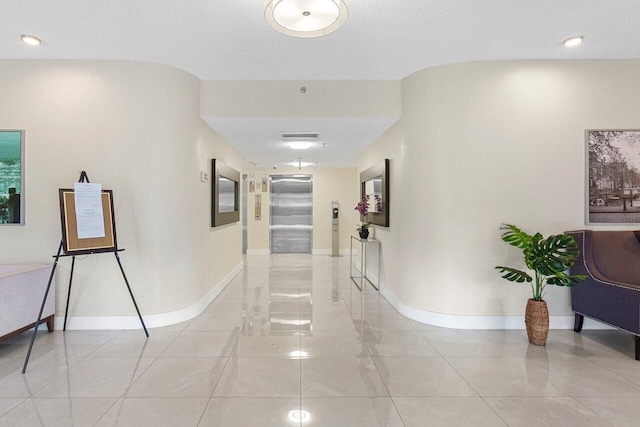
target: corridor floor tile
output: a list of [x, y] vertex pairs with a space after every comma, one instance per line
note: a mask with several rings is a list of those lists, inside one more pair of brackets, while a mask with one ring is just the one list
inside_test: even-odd
[[300, 346], [300, 335], [264, 335], [242, 332], [231, 354], [232, 357], [249, 357], [288, 358], [299, 358]]
[[475, 392], [471, 387], [444, 359], [438, 357], [420, 358], [409, 358], [390, 357], [386, 358], [373, 358], [383, 380], [388, 388], [391, 396], [476, 396]]
[[210, 397], [227, 362], [227, 358], [158, 358], [153, 363], [129, 388], [125, 397]]
[[177, 427], [196, 427], [208, 402], [208, 398], [125, 398], [118, 400], [98, 422], [94, 427]]
[[252, 358], [229, 358], [221, 377], [214, 391], [213, 396], [218, 397], [293, 397], [300, 396], [300, 360], [296, 359]]
[[582, 427], [587, 426], [609, 426], [606, 422], [573, 399], [568, 397], [497, 397], [484, 399], [510, 427], [531, 426], [555, 427], [560, 426]]
[[210, 399], [200, 422], [199, 426], [204, 427], [214, 426], [219, 427], [239, 427], [243, 426], [278, 427], [299, 427], [298, 416], [300, 409], [300, 398], [219, 398], [215, 397]]
[[588, 426], [637, 424], [640, 390], [639, 362], [633, 360], [633, 337], [619, 331], [587, 330], [578, 335], [571, 330], [551, 330], [545, 348], [529, 344], [524, 330], [456, 330], [423, 324], [403, 317], [380, 294], [361, 294], [349, 278], [349, 258], [304, 254], [246, 256], [243, 269], [200, 315], [176, 325], [149, 329], [149, 339], [139, 330], [39, 332], [26, 376], [20, 373], [31, 335], [28, 331], [0, 343], [0, 427], [29, 426], [224, 426], [296, 427], [461, 426]]
[[426, 425], [437, 427], [491, 427], [508, 426], [480, 397], [397, 397], [393, 400], [404, 422], [405, 427], [422, 427]]
[[64, 426], [68, 425], [81, 426], [93, 426], [115, 402], [116, 398], [30, 398], [20, 404], [0, 419], [0, 427], [27, 427], [44, 425], [49, 426]]
[[302, 396], [307, 397], [370, 396], [388, 396], [389, 394], [371, 358], [311, 358], [301, 360], [302, 380]]
[[236, 343], [239, 333], [235, 332], [205, 332], [183, 331], [167, 348], [159, 357], [205, 357], [207, 358], [228, 356], [231, 352]]
[[379, 426], [392, 427], [402, 427], [403, 423], [390, 397], [362, 397], [318, 398], [302, 397], [302, 410], [308, 414], [308, 421], [302, 426], [338, 426], [361, 427]]
[[120, 397], [126, 390], [151, 364], [154, 359], [150, 358], [88, 358], [80, 361], [35, 394], [34, 397], [68, 397], [72, 398], [83, 397]]

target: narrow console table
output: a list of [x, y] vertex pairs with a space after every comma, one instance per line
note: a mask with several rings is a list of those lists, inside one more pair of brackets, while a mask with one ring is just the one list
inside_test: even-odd
[[[350, 278], [361, 292], [379, 292], [380, 270], [380, 241], [373, 239], [365, 239], [355, 236], [351, 236], [350, 249]], [[360, 251], [354, 254], [354, 246]], [[353, 260], [359, 254], [359, 260]], [[375, 273], [375, 277], [371, 276]]]

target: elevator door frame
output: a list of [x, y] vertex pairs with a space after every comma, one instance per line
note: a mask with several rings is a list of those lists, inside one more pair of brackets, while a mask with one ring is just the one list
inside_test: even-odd
[[[309, 177], [310, 181], [311, 193], [311, 226], [310, 249], [309, 254], [313, 254], [313, 244], [314, 218], [313, 209], [314, 205], [313, 198], [313, 174], [274, 174], [269, 176], [269, 245], [269, 252], [273, 254], [272, 237], [272, 220], [273, 216], [272, 214], [273, 176], [280, 177]], [[308, 253], [306, 252], [291, 252], [294, 253]]]

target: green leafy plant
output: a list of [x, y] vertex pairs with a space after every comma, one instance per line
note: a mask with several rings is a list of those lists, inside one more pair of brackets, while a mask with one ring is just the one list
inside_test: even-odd
[[566, 273], [578, 258], [579, 252], [574, 237], [565, 234], [549, 236], [546, 240], [539, 232], [532, 236], [513, 225], [505, 224], [500, 229], [505, 231], [501, 236], [503, 241], [518, 248], [522, 249], [525, 263], [528, 269], [534, 271], [534, 279], [526, 272], [514, 268], [502, 266], [496, 266], [504, 279], [519, 283], [530, 283], [535, 301], [541, 301], [545, 287], [549, 285], [564, 286], [571, 287], [585, 279], [586, 275], [570, 275]]

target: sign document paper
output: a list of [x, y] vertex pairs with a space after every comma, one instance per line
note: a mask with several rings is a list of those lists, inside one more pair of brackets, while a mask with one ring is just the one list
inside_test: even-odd
[[105, 237], [105, 233], [102, 200], [102, 185], [98, 183], [74, 183], [74, 196], [78, 239], [95, 238]]

